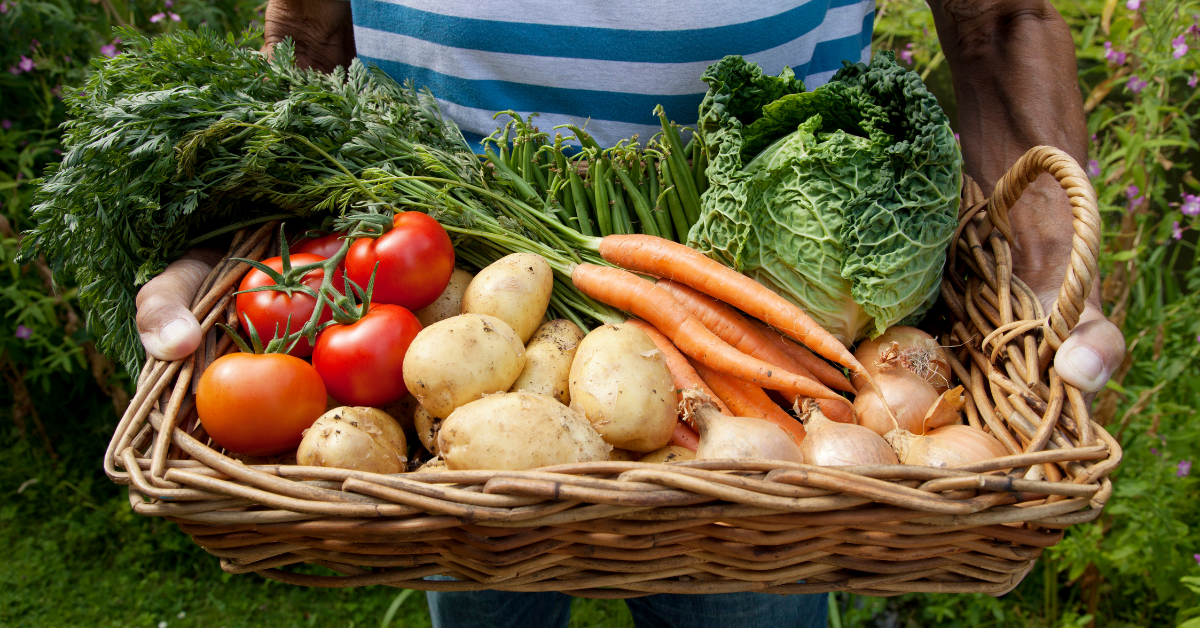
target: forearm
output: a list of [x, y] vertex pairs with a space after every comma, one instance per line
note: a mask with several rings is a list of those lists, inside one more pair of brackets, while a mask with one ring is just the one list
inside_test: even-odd
[[[1081, 94], [1078, 87], [1074, 46], [1067, 24], [1047, 0], [930, 0], [939, 37], [953, 77], [965, 170], [989, 195], [997, 181], [1020, 156], [1035, 145], [1050, 145], [1065, 150], [1082, 165], [1087, 159], [1087, 132]], [[1038, 292], [1054, 294], [1070, 255], [1072, 214], [1067, 198], [1051, 177], [1044, 176], [1029, 188], [1010, 216], [1017, 236], [1014, 264], [1032, 278], [1046, 278]]]
[[289, 36], [295, 41], [297, 65], [306, 68], [311, 67], [328, 73], [336, 66], [348, 67], [356, 52], [355, 47], [350, 3], [343, 0], [269, 0], [265, 15], [265, 50], [269, 50]]

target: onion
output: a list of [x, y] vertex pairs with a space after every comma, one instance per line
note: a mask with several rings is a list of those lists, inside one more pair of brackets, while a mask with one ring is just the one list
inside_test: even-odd
[[[902, 326], [893, 326], [877, 338], [865, 341], [859, 344], [855, 351], [855, 356], [871, 376], [875, 376], [879, 370], [879, 366], [885, 362], [885, 357], [895, 348], [895, 356], [901, 366], [915, 373], [930, 384], [939, 395], [950, 387], [952, 373], [948, 356], [943, 349], [932, 336], [917, 328]], [[852, 378], [856, 389], [862, 390], [866, 379], [857, 374]]]
[[903, 464], [943, 468], [951, 468], [1005, 456], [1009, 453], [996, 438], [974, 427], [963, 425], [949, 425], [931, 431], [924, 435], [916, 435], [904, 430], [897, 430], [885, 436], [895, 450]]
[[327, 412], [316, 420], [310, 428], [306, 430], [297, 451], [297, 465], [330, 467], [386, 474], [402, 473], [406, 470], [407, 448], [404, 432], [392, 417], [380, 410], [368, 407], [339, 407]]
[[896, 455], [880, 435], [868, 428], [859, 425], [839, 423], [829, 420], [821, 411], [818, 405], [805, 399], [803, 420], [807, 435], [799, 447], [807, 463], [820, 466], [841, 466], [887, 464], [899, 464]]
[[722, 415], [705, 394], [692, 390], [684, 390], [682, 404], [685, 418], [697, 426], [699, 434], [699, 442], [694, 459], [749, 459], [790, 461], [799, 463], [804, 462], [800, 449], [780, 427], [762, 419]]
[[854, 403], [854, 412], [860, 425], [868, 428], [881, 436], [897, 428], [918, 434], [926, 433], [924, 422], [926, 415], [939, 399], [939, 393], [925, 380], [915, 373], [899, 365], [894, 355], [888, 355], [882, 364], [877, 366], [877, 371], [871, 382], [860, 389]]

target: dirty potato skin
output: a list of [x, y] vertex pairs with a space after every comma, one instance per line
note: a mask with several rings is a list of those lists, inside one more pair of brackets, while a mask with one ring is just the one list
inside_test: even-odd
[[612, 447], [605, 443], [586, 418], [551, 398], [526, 392], [494, 394], [460, 407], [444, 421], [437, 438], [440, 454], [449, 470], [525, 470], [560, 464], [607, 460]]
[[658, 450], [644, 455], [640, 460], [641, 462], [652, 463], [667, 463], [695, 460], [695, 453], [685, 447], [674, 445], [669, 445]]
[[549, 303], [553, 284], [553, 274], [548, 262], [538, 254], [514, 253], [498, 260], [480, 271], [470, 283], [462, 300], [462, 312], [494, 316], [508, 323], [517, 334], [522, 343], [528, 342], [538, 327]]
[[590, 332], [579, 345], [569, 376], [571, 406], [587, 417], [608, 443], [613, 446], [638, 452], [650, 452], [665, 446], [672, 435], [677, 417], [677, 397], [672, 376], [661, 353], [645, 333], [631, 325], [605, 325]]
[[439, 453], [437, 442], [437, 436], [442, 424], [443, 420], [432, 416], [422, 406], [418, 405], [414, 413], [414, 425], [417, 437], [425, 448], [436, 457]]
[[463, 314], [436, 323], [420, 331], [410, 345], [404, 358], [403, 373], [406, 386], [431, 416], [443, 419], [460, 406], [480, 398], [485, 394], [507, 391], [523, 370], [525, 359], [524, 345], [509, 325], [495, 317], [476, 314]]
[[305, 432], [296, 454], [296, 464], [303, 466], [331, 467], [386, 474], [405, 472], [407, 447], [405, 435], [399, 424], [386, 413], [375, 408], [343, 406], [326, 412]]
[[462, 301], [468, 286], [474, 277], [470, 272], [455, 267], [447, 286], [441, 295], [431, 304], [414, 313], [424, 328], [433, 324], [462, 313]]
[[565, 405], [570, 405], [569, 382], [569, 374], [578, 346], [585, 334], [576, 324], [564, 319], [556, 319], [540, 326], [526, 345], [526, 360], [524, 369], [510, 390], [515, 392], [520, 390], [555, 398]]

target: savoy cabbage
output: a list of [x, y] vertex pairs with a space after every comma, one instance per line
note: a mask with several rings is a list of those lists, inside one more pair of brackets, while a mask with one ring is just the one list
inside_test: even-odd
[[765, 76], [759, 67], [733, 55], [709, 67], [702, 78], [710, 88], [700, 108], [700, 133], [710, 159], [706, 173], [710, 184], [702, 199], [702, 215], [689, 234], [689, 244], [758, 280], [806, 310], [816, 321], [848, 345], [861, 337], [878, 335], [891, 325], [916, 320], [936, 299], [947, 248], [956, 228], [962, 157], [946, 116], [917, 74], [897, 66], [891, 53], [880, 53], [868, 64], [846, 64], [829, 82], [808, 93], [788, 68], [779, 77]]

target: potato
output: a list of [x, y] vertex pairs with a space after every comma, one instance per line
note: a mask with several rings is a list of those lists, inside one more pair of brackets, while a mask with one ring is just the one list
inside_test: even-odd
[[425, 328], [435, 323], [462, 313], [462, 303], [467, 287], [475, 276], [469, 272], [455, 267], [447, 286], [441, 295], [431, 304], [413, 313]]
[[507, 391], [523, 370], [525, 359], [524, 346], [510, 326], [500, 319], [488, 315], [464, 314], [438, 322], [420, 331], [409, 346], [403, 361], [403, 376], [408, 389], [432, 417], [444, 419], [459, 406], [481, 398], [484, 394]]
[[524, 470], [559, 464], [607, 460], [612, 447], [605, 443], [586, 418], [551, 398], [526, 392], [490, 395], [460, 407], [444, 421], [438, 436], [438, 449], [448, 468], [452, 470], [482, 469], [493, 470]]
[[405, 432], [411, 432], [414, 428], [414, 415], [416, 411], [420, 406], [418, 401], [410, 393], [398, 400], [379, 408], [397, 421], [397, 422]]
[[526, 358], [525, 367], [510, 391], [522, 390], [555, 398], [565, 405], [570, 404], [569, 385], [569, 373], [578, 346], [585, 334], [576, 324], [564, 319], [557, 319], [541, 325], [526, 346]]
[[640, 457], [639, 453], [628, 450], [614, 448], [610, 453], [608, 459], [611, 461], [638, 461]]
[[305, 433], [296, 454], [297, 465], [341, 468], [385, 474], [405, 472], [407, 457], [407, 445], [403, 430], [395, 420], [383, 411], [374, 408], [344, 406], [332, 410], [319, 417]]
[[494, 316], [509, 324], [524, 344], [532, 337], [546, 311], [553, 286], [552, 270], [547, 261], [538, 254], [516, 253], [504, 257], [481, 270], [470, 283], [462, 299], [462, 312]]
[[644, 455], [640, 460], [641, 462], [654, 463], [667, 463], [694, 460], [696, 453], [684, 447], [676, 445], [669, 445], [658, 450]]
[[605, 325], [589, 333], [580, 344], [569, 375], [571, 405], [587, 417], [607, 442], [615, 447], [641, 452], [650, 452], [665, 446], [672, 435], [677, 417], [677, 397], [672, 376], [655, 344], [644, 332], [630, 325]]
[[415, 429], [418, 439], [431, 454], [438, 455], [437, 436], [442, 424], [443, 420], [432, 416], [425, 410], [423, 406], [418, 405], [414, 413], [414, 419]]
[[444, 460], [436, 456], [427, 461], [416, 470], [416, 472], [440, 472], [449, 470], [446, 465]]

